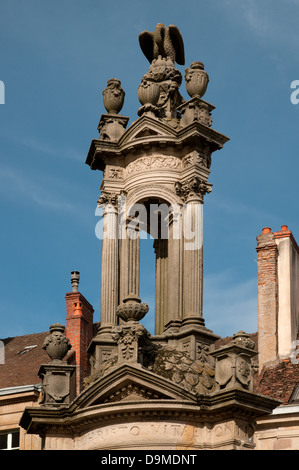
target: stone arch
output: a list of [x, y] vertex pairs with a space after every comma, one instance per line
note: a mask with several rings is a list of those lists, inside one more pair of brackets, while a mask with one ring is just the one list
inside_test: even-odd
[[[159, 204], [158, 211], [159, 212], [164, 202], [169, 208], [167, 213], [161, 212], [158, 216], [157, 229], [151, 225], [150, 230], [148, 222], [145, 231], [151, 234], [154, 239], [153, 247], [155, 254], [155, 333], [160, 334], [164, 331], [166, 324], [170, 322], [174, 316], [178, 321], [181, 317], [181, 293], [178, 285], [177, 290], [171, 281], [175, 277], [175, 282], [179, 282], [180, 278], [178, 271], [181, 270], [181, 265], [176, 260], [181, 259], [181, 239], [173, 240], [173, 229], [177, 215], [181, 213], [182, 205], [182, 200], [170, 189], [162, 185], [145, 185], [129, 192], [126, 200], [127, 212], [135, 205], [141, 204], [145, 206], [147, 216], [151, 217], [148, 206], [155, 202]], [[135, 294], [139, 294], [139, 281], [136, 277], [140, 272], [140, 240], [132, 240], [123, 243], [123, 249], [128, 251], [123, 255], [131, 260], [131, 266], [128, 271], [134, 273], [135, 277], [134, 285], [138, 291], [136, 290]], [[126, 276], [125, 269], [121, 269], [121, 276]], [[128, 266], [124, 260], [123, 266]]]
[[162, 185], [148, 185], [140, 187], [135, 189], [128, 193], [127, 200], [127, 206], [129, 207], [135, 204], [140, 203], [145, 200], [149, 198], [157, 198], [157, 194], [161, 200], [163, 200], [171, 206], [182, 205], [182, 199], [178, 196], [172, 191], [168, 188]]

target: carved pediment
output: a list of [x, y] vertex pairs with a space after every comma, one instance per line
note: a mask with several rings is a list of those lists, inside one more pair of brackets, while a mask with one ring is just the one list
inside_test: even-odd
[[146, 127], [143, 129], [138, 133], [135, 136], [136, 139], [151, 136], [155, 136], [162, 135], [160, 134], [154, 130], [147, 127]]
[[147, 386], [144, 384], [140, 384], [130, 379], [126, 379], [115, 387], [110, 390], [99, 398], [99, 402], [94, 404], [106, 403], [119, 402], [134, 402], [138, 401], [164, 399], [169, 399], [169, 397], [160, 391]]
[[108, 374], [99, 378], [89, 385], [76, 399], [76, 407], [81, 409], [92, 406], [118, 402], [132, 402], [156, 400], [166, 400], [195, 401], [194, 395], [168, 380], [143, 368], [127, 364], [124, 364], [119, 367], [115, 368]]
[[146, 116], [142, 116], [129, 127], [123, 135], [118, 143], [119, 146], [122, 147], [126, 146], [131, 143], [132, 144], [138, 141], [147, 140], [158, 138], [174, 138], [177, 134], [176, 130], [164, 123], [156, 119]]

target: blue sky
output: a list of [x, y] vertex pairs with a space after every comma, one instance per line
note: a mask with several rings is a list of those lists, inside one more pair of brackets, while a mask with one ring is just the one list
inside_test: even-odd
[[[122, 114], [130, 117], [129, 124], [136, 120], [138, 107], [137, 89], [143, 75], [148, 69], [148, 63], [139, 46], [138, 35], [143, 30], [153, 30], [158, 22], [177, 25], [182, 33], [185, 47], [186, 67], [196, 60], [203, 61], [211, 80], [204, 99], [216, 106], [213, 115], [213, 128], [231, 138], [223, 150], [214, 154], [210, 179], [214, 189], [204, 200], [204, 315], [207, 327], [222, 336], [230, 335], [242, 329], [251, 332], [257, 331], [256, 280], [256, 237], [266, 225], [277, 231], [285, 223], [299, 240], [298, 195], [298, 140], [299, 106], [291, 103], [291, 82], [299, 79], [299, 0], [163, 0], [139, 1], [67, 0], [1, 0], [0, 21], [1, 58], [0, 79], [5, 85], [5, 104], [0, 106], [0, 207], [1, 211], [0, 334], [1, 338], [44, 331], [54, 322], [65, 323], [65, 293], [71, 290], [70, 271], [81, 271], [80, 290], [95, 308], [95, 322], [100, 320], [100, 242], [95, 235], [95, 211], [102, 174], [90, 170], [85, 161], [91, 140], [98, 137], [97, 124], [103, 111], [102, 92], [109, 78], [118, 77], [126, 93]], [[147, 260], [142, 266], [141, 298], [153, 307], [153, 256], [145, 256], [152, 251], [152, 240], [142, 242], [142, 252]], [[189, 99], [182, 83], [181, 94]], [[177, 66], [183, 74], [185, 67]]]

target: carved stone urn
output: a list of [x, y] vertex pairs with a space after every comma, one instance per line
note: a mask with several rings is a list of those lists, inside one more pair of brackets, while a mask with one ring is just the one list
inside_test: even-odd
[[204, 69], [204, 63], [197, 61], [191, 64], [191, 66], [185, 69], [185, 75], [186, 89], [190, 97], [192, 98], [196, 96], [202, 97], [205, 94], [209, 80], [209, 77], [207, 73]]
[[41, 349], [45, 349], [47, 353], [52, 360], [56, 362], [61, 362], [71, 347], [70, 341], [65, 335], [65, 326], [57, 323], [49, 326], [50, 335], [46, 337], [43, 345]]
[[113, 78], [107, 81], [107, 87], [103, 91], [103, 99], [105, 108], [109, 114], [118, 114], [123, 106], [125, 94], [124, 90], [121, 87], [121, 81], [115, 78]]
[[149, 104], [153, 106], [155, 106], [157, 103], [159, 99], [160, 92], [160, 88], [158, 84], [152, 81], [147, 80], [143, 78], [142, 82], [138, 88], [138, 98], [141, 104], [144, 105]]
[[134, 321], [137, 322], [141, 320], [149, 310], [149, 306], [145, 303], [141, 303], [141, 299], [135, 294], [131, 294], [125, 298], [122, 304], [117, 307], [117, 314], [120, 318], [126, 322]]

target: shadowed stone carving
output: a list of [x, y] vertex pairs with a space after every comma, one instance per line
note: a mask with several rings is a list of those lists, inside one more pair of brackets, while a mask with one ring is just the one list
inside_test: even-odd
[[40, 402], [43, 405], [58, 406], [69, 403], [72, 401], [75, 395], [75, 365], [70, 365], [62, 361], [62, 360], [71, 348], [70, 340], [64, 334], [65, 330], [65, 326], [57, 323], [49, 326], [50, 335], [46, 337], [43, 346], [49, 356], [53, 360], [49, 364], [45, 364], [40, 367], [38, 374], [42, 381], [42, 392]]
[[118, 114], [123, 106], [125, 94], [124, 90], [121, 87], [121, 81], [115, 78], [113, 78], [108, 80], [107, 84], [107, 88], [103, 89], [103, 97], [104, 105], [106, 109], [109, 114]]
[[150, 63], [159, 56], [166, 58], [170, 58], [173, 63], [176, 62], [181, 65], [184, 65], [185, 61], [183, 40], [179, 29], [174, 25], [170, 25], [167, 27], [159, 22], [153, 32], [143, 31], [139, 36], [139, 43], [144, 54]]
[[249, 391], [253, 391], [253, 377], [255, 370], [252, 358], [258, 354], [254, 350], [255, 344], [245, 332], [241, 331], [239, 333], [235, 334], [230, 342], [225, 346], [211, 353], [211, 355], [216, 359], [215, 370], [215, 378], [217, 385], [217, 389], [220, 390], [235, 388], [241, 388]]
[[71, 347], [70, 341], [64, 334], [65, 330], [65, 326], [57, 323], [49, 326], [50, 331], [50, 335], [46, 337], [42, 348], [46, 350], [47, 353], [52, 360], [56, 362], [61, 362]]
[[168, 346], [157, 349], [155, 356], [154, 363], [148, 367], [149, 370], [170, 380], [196, 395], [202, 395], [213, 392], [216, 384], [214, 376], [215, 376], [214, 370], [206, 360], [192, 360], [189, 354], [183, 351], [178, 350]]

